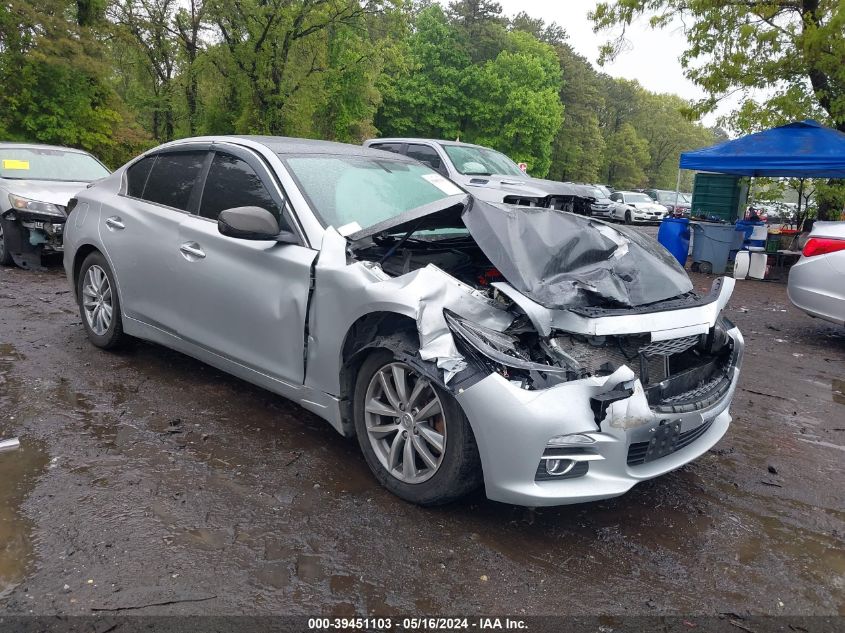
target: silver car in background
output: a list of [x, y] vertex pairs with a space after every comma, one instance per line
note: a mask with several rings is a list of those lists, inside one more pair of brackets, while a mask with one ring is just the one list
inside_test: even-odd
[[728, 409], [737, 383], [744, 342], [738, 330], [721, 314], [733, 288], [733, 279], [717, 280], [709, 294], [697, 295], [684, 271], [664, 248], [640, 233], [555, 209], [492, 204], [475, 198], [432, 169], [406, 156], [338, 143], [271, 137], [207, 137], [181, 140], [154, 148], [79, 194], [69, 207], [64, 264], [90, 342], [111, 349], [130, 335], [163, 344], [286, 397], [328, 421], [340, 434], [356, 438], [376, 479], [401, 498], [423, 505], [446, 503], [483, 484], [490, 499], [531, 506], [581, 502], [621, 495], [639, 482], [673, 470], [703, 454], [723, 436], [731, 420]]
[[419, 138], [381, 138], [366, 141], [363, 146], [407, 156], [425, 164], [459, 185], [478, 199], [488, 202], [501, 202], [526, 206], [547, 207], [587, 215], [591, 215], [590, 200], [594, 195], [594, 186], [535, 178], [527, 174], [512, 160], [504, 154], [491, 148], [464, 142]]
[[789, 271], [787, 291], [790, 299], [793, 304], [811, 316], [816, 317], [841, 325], [845, 325], [845, 222], [816, 222], [803, 249], [801, 258]]
[[62, 252], [62, 238], [66, 217], [66, 206], [74, 194], [91, 182], [109, 175], [109, 170], [93, 156], [81, 150], [48, 145], [17, 143], [0, 143], [0, 265], [15, 265], [25, 268], [40, 268], [43, 255]]

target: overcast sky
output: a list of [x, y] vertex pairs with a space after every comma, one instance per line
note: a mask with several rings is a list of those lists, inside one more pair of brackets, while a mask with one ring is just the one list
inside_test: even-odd
[[[577, 51], [588, 59], [601, 71], [613, 76], [638, 80], [644, 87], [653, 92], [674, 93], [688, 99], [699, 99], [705, 94], [684, 77], [679, 58], [686, 47], [684, 35], [680, 29], [668, 27], [660, 30], [653, 30], [648, 27], [647, 18], [634, 23], [626, 32], [626, 38], [630, 44], [628, 50], [620, 54], [615, 62], [598, 67], [596, 63], [599, 45], [608, 39], [609, 32], [593, 33], [591, 22], [586, 15], [596, 5], [596, 0], [498, 0], [509, 17], [523, 10], [533, 17], [540, 17], [548, 23], [556, 22], [565, 28], [569, 36], [569, 42]], [[704, 121], [708, 124], [715, 124], [716, 115], [709, 115]]]

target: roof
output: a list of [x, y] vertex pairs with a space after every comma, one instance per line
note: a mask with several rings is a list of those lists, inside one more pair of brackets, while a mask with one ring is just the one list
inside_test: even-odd
[[84, 150], [70, 147], [39, 143], [17, 142], [0, 142], [0, 149], [44, 149], [57, 150], [87, 154], [89, 153]]
[[220, 136], [220, 140], [230, 140], [239, 139], [248, 140], [263, 145], [275, 153], [280, 154], [335, 154], [361, 156], [376, 156], [383, 157], [387, 156], [399, 160], [413, 161], [397, 154], [350, 144], [330, 141], [274, 136], [242, 135]]
[[402, 137], [391, 137], [387, 138], [379, 138], [369, 139], [368, 142], [389, 143], [387, 142], [398, 143], [419, 143], [423, 142], [436, 143], [442, 145], [473, 147], [485, 149], [491, 149], [484, 146], [460, 141], [453, 141], [440, 139], [428, 138]]
[[845, 133], [825, 127], [813, 120], [805, 120], [778, 127], [698, 150], [681, 153], [680, 168], [745, 176], [832, 178], [845, 178]]

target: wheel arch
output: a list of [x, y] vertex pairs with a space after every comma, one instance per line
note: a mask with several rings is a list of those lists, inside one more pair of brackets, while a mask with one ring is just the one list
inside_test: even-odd
[[78, 300], [77, 291], [80, 271], [83, 263], [88, 256], [94, 252], [98, 252], [108, 259], [100, 248], [90, 243], [86, 243], [79, 246], [74, 254], [72, 270], [72, 290], [76, 299]]
[[378, 311], [361, 316], [348, 328], [341, 347], [340, 379], [340, 391], [341, 413], [344, 425], [350, 435], [354, 435], [354, 427], [352, 415], [352, 397], [358, 372], [362, 364], [371, 351], [377, 349], [403, 350], [407, 353], [416, 353], [420, 347], [416, 321], [411, 317], [398, 312]]

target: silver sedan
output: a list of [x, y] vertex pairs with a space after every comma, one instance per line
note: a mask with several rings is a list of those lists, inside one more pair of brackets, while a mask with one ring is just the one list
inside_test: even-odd
[[845, 325], [845, 222], [816, 222], [810, 234], [799, 261], [790, 269], [787, 288], [789, 297], [793, 304], [811, 316], [820, 318], [841, 325]]
[[493, 204], [479, 200], [442, 175], [409, 157], [337, 143], [268, 137], [206, 137], [178, 141], [150, 150], [76, 196], [69, 205], [64, 264], [90, 342], [104, 349], [116, 348], [130, 335], [163, 344], [286, 397], [328, 421], [340, 434], [356, 438], [374, 476], [402, 499], [424, 505], [446, 503], [483, 484], [490, 499], [532, 506], [572, 503], [621, 495], [639, 482], [675, 469], [706, 452], [727, 431], [743, 348], [742, 336], [721, 312], [733, 289], [733, 279], [718, 280], [709, 294], [696, 295], [685, 272], [662, 246], [635, 231], [554, 209]]

